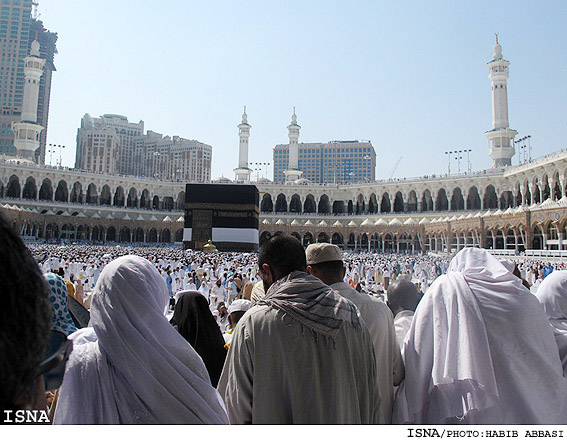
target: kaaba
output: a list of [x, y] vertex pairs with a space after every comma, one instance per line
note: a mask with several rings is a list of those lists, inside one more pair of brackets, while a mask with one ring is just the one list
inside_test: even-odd
[[185, 218], [183, 239], [184, 247], [197, 250], [203, 249], [208, 240], [212, 241], [219, 251], [237, 251], [244, 252], [257, 251], [259, 242], [259, 192], [255, 185], [205, 184], [186, 184], [185, 203]]

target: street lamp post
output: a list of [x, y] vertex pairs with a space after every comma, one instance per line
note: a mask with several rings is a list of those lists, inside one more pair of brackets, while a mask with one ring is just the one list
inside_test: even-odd
[[450, 161], [452, 153], [455, 153], [451, 151], [447, 152], [444, 153], [447, 155], [448, 159], [448, 174], [450, 177]]

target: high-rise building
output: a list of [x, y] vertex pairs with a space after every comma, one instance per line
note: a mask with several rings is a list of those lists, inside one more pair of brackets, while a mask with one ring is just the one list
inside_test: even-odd
[[[86, 113], [81, 122], [81, 129], [79, 129], [77, 137], [77, 146], [79, 146], [79, 137], [81, 134], [81, 130], [85, 125], [95, 130], [113, 129], [120, 140], [118, 150], [118, 168], [115, 172], [126, 175], [136, 175], [136, 171], [137, 165], [134, 157], [135, 147], [135, 139], [144, 134], [144, 122], [134, 123], [129, 122], [127, 117], [115, 114], [105, 114], [98, 118], [93, 118]], [[83, 163], [79, 156], [79, 151], [77, 151], [76, 163], [76, 167], [81, 168]]]
[[0, 10], [0, 153], [15, 155], [14, 134], [11, 129], [12, 123], [19, 122], [23, 104], [24, 74], [24, 59], [31, 49], [31, 44], [36, 38], [40, 44], [40, 57], [47, 61], [40, 82], [37, 123], [45, 128], [40, 135], [40, 146], [36, 154], [36, 158], [43, 163], [45, 155], [45, 145], [52, 73], [55, 69], [54, 63], [54, 55], [57, 51], [55, 45], [57, 38], [57, 34], [47, 31], [40, 20], [32, 18], [32, 9], [34, 2], [30, 0], [2, 0]]
[[75, 167], [84, 170], [108, 174], [117, 174], [119, 170], [119, 157], [121, 140], [115, 128], [110, 127], [98, 124], [87, 114], [81, 119], [81, 128], [78, 129], [77, 138], [76, 161]]
[[190, 140], [175, 136], [171, 137], [149, 130], [144, 135], [144, 122], [130, 123], [124, 115], [106, 114], [96, 119], [85, 113], [77, 133], [76, 168], [110, 174], [122, 174], [132, 176], [148, 177], [166, 180], [180, 180], [188, 182], [208, 182], [211, 178], [212, 147], [195, 140]]
[[146, 134], [135, 139], [135, 159], [136, 167], [133, 175], [144, 176], [166, 180], [177, 180], [187, 182], [210, 182], [211, 176], [212, 146], [197, 141], [185, 139], [178, 136], [170, 137], [148, 130]]
[[[371, 181], [375, 181], [376, 153], [370, 141], [331, 141], [326, 143], [298, 143], [298, 162], [297, 169], [302, 172], [301, 177], [315, 183], [334, 183], [339, 184]], [[285, 173], [288, 169], [289, 159], [289, 144], [279, 144], [273, 149], [274, 182], [281, 183], [286, 181]]]

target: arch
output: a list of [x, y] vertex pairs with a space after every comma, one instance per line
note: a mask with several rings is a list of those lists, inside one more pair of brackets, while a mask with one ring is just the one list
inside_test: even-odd
[[1, 180], [0, 183], [0, 197], [3, 198], [5, 197], [5, 187], [3, 182]]
[[437, 193], [437, 197], [435, 203], [435, 210], [438, 211], [447, 211], [449, 207], [448, 205], [448, 201], [447, 196], [445, 189], [441, 188], [442, 189], [439, 189]]
[[275, 209], [276, 212], [287, 212], [288, 210], [287, 200], [285, 195], [281, 193], [277, 196], [276, 200]]
[[62, 180], [60, 180], [57, 186], [55, 193], [55, 201], [62, 202], [68, 202], [69, 194], [67, 185], [66, 181]]
[[337, 200], [333, 202], [332, 211], [333, 214], [341, 214], [345, 213], [345, 206], [344, 201], [340, 200]]
[[291, 235], [292, 236], [297, 239], [301, 244], [302, 240], [302, 239], [300, 234], [296, 232], [292, 232]]
[[457, 211], [464, 210], [465, 208], [465, 204], [461, 189], [458, 187], [453, 190], [453, 193], [451, 199], [451, 210], [453, 211]]
[[83, 194], [82, 185], [80, 182], [76, 181], [73, 185], [71, 190], [70, 197], [70, 202], [75, 203], [82, 203], [83, 199]]
[[171, 233], [169, 229], [167, 228], [166, 228], [162, 230], [161, 237], [161, 242], [163, 243], [167, 243], [171, 242]]
[[358, 195], [356, 199], [356, 214], [359, 214], [365, 212], [365, 206], [364, 197], [362, 194], [358, 194]]
[[22, 196], [23, 199], [36, 199], [37, 197], [37, 187], [36, 182], [34, 178], [30, 176], [26, 180], [26, 182], [23, 189]]
[[76, 240], [81, 240], [85, 239], [86, 233], [87, 235], [87, 230], [83, 225], [79, 225], [77, 228], [76, 235]]
[[404, 204], [402, 192], [398, 191], [395, 196], [394, 203], [393, 211], [397, 213], [400, 213], [404, 211]]
[[53, 189], [52, 184], [50, 179], [47, 178], [43, 180], [43, 181], [39, 191], [39, 200], [44, 200], [49, 201], [53, 200]]
[[305, 247], [315, 242], [314, 239], [313, 234], [309, 232], [308, 232], [304, 234], [303, 239], [303, 246]]
[[305, 200], [304, 205], [304, 212], [307, 213], [315, 213], [316, 211], [316, 205], [314, 197], [312, 194], [308, 194]]
[[498, 208], [498, 200], [495, 189], [493, 185], [488, 185], [486, 189], [485, 194], [483, 200], [483, 209], [494, 209]]
[[350, 233], [347, 245], [348, 248], [354, 248], [356, 245], [356, 241], [354, 233]]
[[107, 229], [106, 234], [106, 240], [108, 241], [115, 242], [116, 240], [116, 228], [113, 226], [111, 226]]
[[101, 227], [97, 225], [92, 228], [91, 236], [91, 240], [96, 241], [101, 241], [103, 237], [103, 234], [102, 227]]
[[378, 207], [377, 198], [375, 193], [371, 193], [370, 198], [369, 196], [368, 209], [369, 213], [374, 214], [378, 212]]
[[185, 191], [182, 191], [178, 193], [176, 203], [176, 208], [179, 210], [184, 209], [185, 205]]
[[481, 203], [480, 196], [478, 190], [476, 186], [472, 186], [469, 190], [467, 197], [467, 202], [466, 204], [467, 210], [480, 210], [481, 208]]
[[122, 242], [131, 242], [131, 232], [129, 228], [127, 227], [123, 227], [120, 231], [119, 241]]
[[502, 209], [506, 209], [510, 207], [513, 207], [514, 203], [514, 197], [512, 192], [510, 191], [503, 191], [500, 197], [500, 208]]
[[134, 231], [133, 236], [133, 242], [144, 242], [144, 232], [142, 228], [141, 227], [137, 227]]
[[151, 228], [147, 236], [147, 242], [154, 243], [156, 243], [158, 240], [158, 236], [157, 231], [155, 228]]
[[152, 209], [157, 210], [159, 210], [160, 206], [160, 204], [159, 197], [156, 195], [155, 194], [152, 200]]
[[125, 205], [125, 192], [122, 186], [118, 186], [115, 191], [113, 203], [113, 206], [124, 207]]
[[347, 213], [349, 214], [353, 214], [354, 210], [354, 206], [352, 200], [349, 200], [347, 206]]
[[323, 214], [329, 214], [331, 210], [330, 211], [330, 206], [329, 197], [325, 194], [323, 194], [320, 199], [318, 206], [318, 213]]
[[505, 247], [505, 240], [502, 232], [499, 228], [496, 233], [495, 240], [495, 249], [504, 249]]
[[411, 190], [408, 196], [408, 200], [406, 206], [406, 211], [409, 212], [416, 212], [417, 210], [417, 196], [415, 191]]
[[99, 199], [99, 204], [101, 205], [110, 206], [112, 201], [112, 198], [110, 188], [106, 183], [102, 188], [101, 193]]
[[98, 195], [96, 185], [92, 182], [87, 188], [86, 198], [85, 202], [88, 204], [92, 204], [94, 205], [98, 204]]
[[380, 213], [387, 213], [391, 212], [391, 207], [389, 194], [386, 191], [382, 196], [380, 207]]
[[19, 179], [16, 175], [12, 175], [9, 179], [6, 190], [6, 197], [11, 198], [20, 198], [21, 187], [20, 184]]
[[138, 201], [137, 192], [136, 188], [132, 187], [131, 188], [128, 193], [127, 202], [127, 207], [137, 208], [138, 206]]
[[329, 243], [330, 241], [330, 235], [325, 232], [320, 232], [317, 237], [317, 242], [322, 243]]
[[177, 242], [182, 242], [183, 240], [183, 229], [181, 228], [177, 230], [176, 231], [174, 235], [174, 241]]
[[271, 236], [270, 232], [266, 231], [264, 231], [260, 234], [259, 243], [260, 248], [265, 242], [271, 238]]
[[537, 225], [536, 225], [533, 230], [532, 249], [537, 250], [542, 250], [544, 247], [543, 232], [541, 227]]
[[331, 243], [337, 245], [344, 245], [344, 239], [341, 233], [336, 232], [332, 234]]
[[163, 209], [166, 210], [170, 211], [173, 210], [174, 206], [174, 202], [173, 197], [168, 196], [163, 198]]
[[46, 227], [45, 232], [45, 239], [54, 239], [59, 238], [59, 229], [57, 225], [53, 223], [49, 223]]
[[150, 194], [148, 189], [144, 189], [141, 194], [140, 199], [139, 208], [148, 209], [150, 209], [151, 201]]
[[301, 202], [300, 198], [298, 194], [293, 194], [290, 201], [289, 207], [289, 211], [293, 213], [301, 213]]
[[424, 212], [429, 211], [433, 211], [434, 209], [433, 199], [431, 193], [430, 189], [426, 189], [423, 193], [422, 198], [421, 211]]
[[267, 213], [272, 212], [273, 212], [273, 204], [271, 196], [269, 193], [265, 193], [262, 198], [261, 207], [261, 212]]

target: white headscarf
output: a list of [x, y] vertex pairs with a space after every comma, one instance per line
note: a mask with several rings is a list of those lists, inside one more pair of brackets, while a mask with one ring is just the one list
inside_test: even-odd
[[553, 328], [556, 341], [559, 350], [559, 354], [562, 361], [564, 373], [567, 377], [567, 271], [554, 271], [545, 278], [539, 287], [535, 295], [542, 304]]
[[412, 325], [404, 343], [403, 356], [406, 368], [406, 377], [397, 394], [393, 421], [423, 424], [453, 424], [460, 423], [483, 424], [562, 424], [567, 422], [567, 379], [563, 378], [562, 369], [550, 326], [537, 299], [524, 288], [522, 282], [485, 250], [467, 248], [458, 253], [452, 261], [445, 276], [440, 276], [431, 286], [419, 304]]
[[107, 265], [101, 273], [93, 294], [90, 327], [72, 334], [74, 348], [67, 365], [54, 420], [55, 424], [219, 424], [228, 423], [226, 411], [219, 395], [211, 385], [208, 373], [201, 359], [190, 345], [169, 323], [165, 317], [169, 301], [168, 292], [165, 282], [149, 261], [138, 256], [124, 256]]

